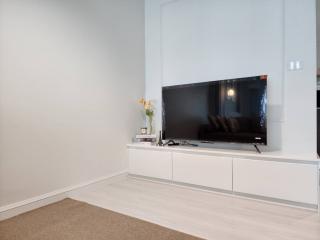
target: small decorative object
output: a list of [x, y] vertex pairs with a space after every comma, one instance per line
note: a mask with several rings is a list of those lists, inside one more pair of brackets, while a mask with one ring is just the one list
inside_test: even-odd
[[136, 135], [135, 137], [136, 143], [138, 143], [152, 145], [156, 144], [156, 135], [154, 134], [150, 135], [146, 134], [141, 134], [143, 135]]
[[143, 98], [142, 97], [139, 101], [139, 103], [143, 105], [145, 115], [146, 115], [148, 122], [148, 134], [153, 134], [153, 121], [154, 111], [154, 107], [151, 101]]
[[141, 128], [140, 129], [140, 134], [142, 135], [146, 135], [147, 133], [147, 128], [145, 127]]

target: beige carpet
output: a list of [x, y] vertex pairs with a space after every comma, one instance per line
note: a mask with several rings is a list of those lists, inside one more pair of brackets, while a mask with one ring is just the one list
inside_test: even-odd
[[84, 203], [70, 199], [65, 200], [40, 208], [4, 221], [0, 222], [0, 240], [161, 240], [193, 240], [200, 239], [195, 237], [179, 232], [162, 227], [158, 225], [154, 224], [121, 214]]

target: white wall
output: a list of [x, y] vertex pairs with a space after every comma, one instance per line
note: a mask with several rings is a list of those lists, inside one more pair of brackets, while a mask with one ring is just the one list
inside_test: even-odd
[[0, 182], [0, 207], [9, 204], [75, 184], [78, 184], [123, 170], [127, 168], [126, 155], [126, 145], [134, 134], [137, 128], [141, 126], [142, 118], [138, 109], [137, 99], [144, 93], [144, 0], [93, 0], [89, 1], [71, 0], [62, 1], [52, 0], [0, 0]]
[[[157, 102], [157, 113], [156, 122], [157, 128], [161, 129], [161, 87], [171, 85], [249, 76], [265, 74], [269, 74], [268, 89], [268, 150], [282, 150], [287, 153], [316, 156], [315, 126], [315, 42], [315, 0], [302, 1], [280, 0], [228, 0], [224, 1], [214, 0], [146, 0], [146, 97], [153, 99]], [[301, 60], [304, 66], [303, 70], [298, 72], [287, 72], [287, 63], [291, 60]], [[308, 45], [302, 42], [302, 37], [308, 39]], [[303, 97], [296, 98], [303, 89]], [[306, 115], [310, 120], [304, 121]], [[247, 146], [234, 146], [245, 148]]]
[[[285, 39], [284, 43], [285, 49], [284, 54], [286, 66], [284, 70], [285, 77], [284, 110], [285, 121], [283, 125], [284, 131], [283, 148], [284, 152], [295, 154], [309, 155], [317, 156], [317, 126], [316, 103], [316, 71], [317, 67], [316, 30], [316, 0], [310, 0], [304, 1], [296, 0], [286, 0], [285, 19]], [[288, 71], [288, 62], [292, 60], [302, 60], [303, 71]]]

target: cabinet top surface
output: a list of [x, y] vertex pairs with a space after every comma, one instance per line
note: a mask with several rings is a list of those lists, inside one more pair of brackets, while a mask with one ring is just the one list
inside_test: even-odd
[[176, 146], [172, 147], [166, 146], [165, 147], [153, 145], [148, 145], [136, 143], [127, 144], [127, 148], [132, 149], [138, 149], [153, 150], [175, 152], [189, 153], [200, 154], [204, 154], [220, 156], [225, 156], [237, 158], [246, 158], [260, 160], [267, 160], [293, 162], [307, 163], [316, 164], [320, 163], [320, 159], [315, 157], [313, 158], [309, 156], [304, 156], [285, 154], [281, 151], [277, 151], [263, 152], [260, 154], [253, 151], [240, 150], [226, 149], [210, 148], [196, 147]]

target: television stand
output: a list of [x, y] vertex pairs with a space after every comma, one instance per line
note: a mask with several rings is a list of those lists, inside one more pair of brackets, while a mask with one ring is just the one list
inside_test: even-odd
[[[214, 149], [198, 147], [181, 147], [177, 146], [167, 147], [160, 147], [152, 145], [146, 145], [133, 143], [128, 145], [129, 174], [135, 177], [140, 176], [157, 181], [161, 179], [165, 182], [171, 184], [179, 184], [190, 187], [215, 191], [220, 190], [220, 192], [228, 193], [232, 196], [238, 195], [268, 201], [275, 201], [279, 203], [317, 209], [318, 207], [318, 185], [316, 179], [318, 179], [319, 167], [320, 160], [313, 157], [292, 155], [287, 155], [278, 151], [261, 154], [244, 150], [218, 149]], [[302, 180], [297, 184], [293, 184], [297, 179]]]
[[173, 141], [175, 140], [170, 140], [164, 144], [162, 145], [164, 146], [168, 145], [169, 146], [180, 146], [178, 145], [183, 146], [189, 146], [198, 147], [198, 145], [196, 144], [194, 144], [184, 140], [184, 141], [179, 142], [181, 143], [177, 142]]
[[254, 144], [254, 146], [256, 150], [260, 155], [261, 153], [261, 152], [257, 145], [258, 144]]
[[173, 140], [169, 140], [169, 141], [162, 145], [164, 146], [168, 145], [169, 146], [176, 146], [181, 145]]
[[182, 141], [180, 145], [185, 146], [189, 146], [198, 147], [198, 145], [197, 144], [193, 144], [187, 141]]

